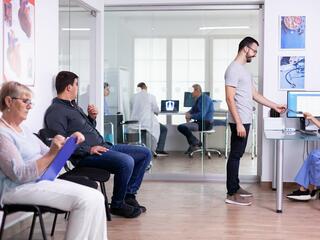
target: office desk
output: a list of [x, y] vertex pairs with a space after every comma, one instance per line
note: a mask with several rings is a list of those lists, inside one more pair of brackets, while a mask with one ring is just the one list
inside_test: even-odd
[[299, 141], [316, 141], [320, 140], [320, 135], [318, 134], [315, 136], [302, 134], [298, 132], [291, 133], [287, 133], [283, 131], [279, 130], [280, 131], [275, 131], [267, 130], [269, 131], [264, 131], [266, 139], [273, 140], [275, 141], [275, 146], [274, 153], [276, 157], [276, 168], [273, 169], [276, 170], [273, 174], [276, 175], [276, 212], [278, 213], [282, 213], [282, 209], [283, 201], [282, 203], [283, 191], [283, 170], [284, 148], [284, 141], [292, 140]]

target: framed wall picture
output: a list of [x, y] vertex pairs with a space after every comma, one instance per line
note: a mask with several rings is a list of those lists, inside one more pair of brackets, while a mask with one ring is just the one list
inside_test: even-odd
[[35, 26], [35, 0], [3, 0], [3, 10], [4, 8], [3, 21], [3, 48], [4, 52], [3, 57], [3, 77], [4, 81], [16, 81], [30, 86], [34, 86], [35, 72], [35, 32], [34, 34]]
[[281, 16], [280, 19], [280, 36], [281, 34], [280, 41], [280, 48], [283, 49], [304, 49], [305, 47], [305, 41], [306, 21], [306, 17], [304, 16]]
[[305, 89], [305, 57], [303, 56], [280, 56], [279, 59], [279, 80], [280, 90], [301, 90]]

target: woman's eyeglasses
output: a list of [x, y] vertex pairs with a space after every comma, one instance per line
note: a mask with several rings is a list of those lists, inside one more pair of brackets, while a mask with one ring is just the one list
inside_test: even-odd
[[29, 105], [34, 105], [34, 103], [30, 100], [32, 99], [24, 98], [12, 97], [12, 99], [17, 100], [17, 99], [22, 101], [24, 104]]

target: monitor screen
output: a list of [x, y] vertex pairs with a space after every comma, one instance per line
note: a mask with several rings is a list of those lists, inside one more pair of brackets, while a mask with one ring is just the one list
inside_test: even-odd
[[[184, 107], [192, 107], [194, 103], [195, 102], [191, 92], [184, 92]], [[202, 92], [205, 94], [209, 96], [210, 96], [210, 92]]]
[[161, 112], [179, 112], [179, 100], [161, 100]]
[[316, 117], [320, 117], [320, 91], [288, 91], [287, 94], [287, 117], [290, 118], [298, 118], [303, 117], [303, 112], [308, 112], [312, 114], [312, 115]]

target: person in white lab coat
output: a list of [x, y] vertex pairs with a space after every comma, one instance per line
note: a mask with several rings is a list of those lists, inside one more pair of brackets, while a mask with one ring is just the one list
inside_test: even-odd
[[132, 108], [131, 113], [131, 120], [138, 120], [141, 125], [141, 129], [147, 130], [151, 134], [152, 138], [152, 142], [151, 147], [153, 152], [155, 150], [156, 156], [166, 156], [169, 154], [164, 151], [165, 142], [167, 134], [167, 130], [166, 126], [160, 123], [159, 122], [156, 116], [159, 112], [159, 108], [157, 104], [155, 96], [147, 92], [147, 87], [145, 83], [141, 82], [136, 86], [141, 90], [133, 96], [131, 104]]

